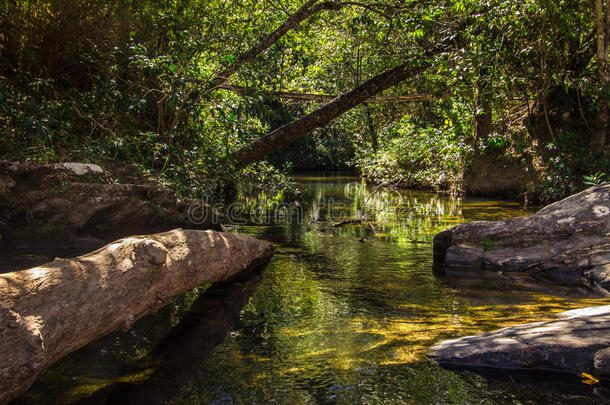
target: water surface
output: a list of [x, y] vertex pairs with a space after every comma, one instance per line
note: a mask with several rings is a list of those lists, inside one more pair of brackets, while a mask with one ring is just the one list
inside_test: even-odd
[[[442, 229], [470, 220], [494, 220], [533, 213], [514, 203], [476, 199], [455, 199], [443, 194], [404, 190], [385, 190], [367, 186], [359, 180], [343, 176], [297, 177], [298, 198], [262, 194], [243, 196], [234, 222], [248, 221], [235, 229], [272, 242], [278, 250], [260, 278], [244, 280], [236, 284], [197, 290], [184, 295], [154, 316], [143, 319], [128, 333], [115, 333], [72, 354], [44, 373], [37, 384], [19, 402], [147, 403], [164, 402], [183, 404], [398, 404], [543, 403], [554, 402], [587, 403], [605, 393], [580, 382], [578, 377], [567, 377], [567, 381], [544, 379], [532, 384], [493, 381], [474, 374], [444, 370], [423, 357], [429, 348], [442, 339], [484, 332], [511, 325], [552, 318], [554, 313], [573, 308], [610, 303], [585, 291], [557, 286], [542, 285], [508, 275], [470, 273], [445, 278], [432, 273], [432, 237]], [[344, 222], [364, 218], [360, 225]]]

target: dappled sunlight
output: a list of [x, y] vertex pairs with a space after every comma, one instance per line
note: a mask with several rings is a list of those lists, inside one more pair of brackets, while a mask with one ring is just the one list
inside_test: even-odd
[[[498, 383], [444, 370], [424, 358], [430, 348], [442, 340], [482, 333], [518, 324], [554, 319], [559, 312], [582, 307], [610, 304], [610, 299], [594, 297], [557, 285], [545, 285], [520, 275], [475, 271], [448, 272], [444, 278], [432, 273], [432, 239], [437, 232], [467, 220], [503, 218], [531, 213], [514, 204], [494, 201], [468, 201], [432, 193], [376, 189], [359, 182], [348, 184], [338, 181], [309, 183], [301, 181], [303, 211], [306, 215], [301, 222], [240, 225], [237, 230], [274, 243], [277, 252], [266, 269], [260, 286], [241, 310], [238, 324], [211, 353], [208, 361], [195, 356], [205, 345], [191, 328], [183, 327], [185, 336], [191, 335], [193, 354], [200, 362], [191, 364], [185, 381], [174, 381], [168, 396], [178, 395], [175, 400], [198, 403], [213, 403], [229, 396], [237, 403], [259, 403], [274, 400], [280, 403], [397, 403], [427, 403], [467, 403], [474, 397], [485, 403], [502, 403], [508, 392], [524, 404], [539, 394], [534, 390], [510, 388]], [[105, 348], [116, 358], [147, 359], [148, 336], [143, 332], [128, 351], [120, 345]], [[105, 390], [110, 379], [100, 378], [89, 381], [77, 380], [63, 397], [81, 397], [82, 393]], [[170, 325], [181, 328], [180, 317], [199, 295], [190, 294], [176, 305], [168, 318]], [[366, 207], [371, 215], [361, 223], [336, 226], [337, 222], [358, 218]], [[156, 367], [153, 376], [163, 376], [162, 371], [174, 362], [169, 357]], [[175, 347], [181, 358], [191, 358], [190, 349]], [[152, 377], [141, 386], [153, 388], [157, 381]], [[277, 201], [273, 195], [267, 201], [273, 206]], [[259, 195], [254, 201], [263, 201], [266, 197]], [[186, 394], [177, 387], [188, 387]], [[117, 375], [114, 383], [125, 377]]]

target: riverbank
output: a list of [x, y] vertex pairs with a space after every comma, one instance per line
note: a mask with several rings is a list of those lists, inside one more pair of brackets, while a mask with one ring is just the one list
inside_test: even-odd
[[152, 179], [136, 175], [129, 166], [118, 162], [108, 163], [108, 167], [79, 163], [38, 164], [29, 162], [0, 161], [0, 255], [3, 259], [0, 264], [0, 273], [31, 267], [50, 261], [56, 256], [73, 257], [95, 250], [112, 241], [125, 236], [166, 231], [177, 228], [222, 230], [222, 214], [204, 202], [186, 198], [178, 198], [175, 193]]

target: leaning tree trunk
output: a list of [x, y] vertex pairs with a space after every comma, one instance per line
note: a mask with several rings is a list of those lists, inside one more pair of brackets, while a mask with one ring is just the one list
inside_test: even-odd
[[67, 354], [119, 328], [128, 329], [134, 321], [159, 309], [174, 297], [199, 285], [224, 281], [264, 263], [272, 255], [272, 245], [245, 235], [179, 229], [173, 231], [147, 236], [136, 236], [119, 240], [92, 253], [73, 259], [60, 259], [32, 269], [0, 275], [0, 403], [8, 402], [30, 386], [42, 370]]
[[289, 123], [275, 130], [252, 144], [233, 153], [230, 159], [236, 167], [244, 167], [251, 163], [261, 160], [279, 148], [306, 135], [314, 129], [322, 127], [334, 119], [373, 96], [389, 88], [394, 86], [428, 68], [430, 64], [427, 60], [436, 53], [442, 51], [440, 46], [426, 53], [422, 61], [412, 60], [404, 63], [392, 69], [372, 78], [348, 92], [341, 95], [305, 116]]
[[610, 115], [610, 108], [608, 105], [608, 101], [605, 96], [610, 82], [610, 69], [608, 65], [608, 55], [610, 35], [610, 2], [606, 1], [605, 8], [602, 0], [595, 0], [596, 34], [597, 49], [596, 56], [599, 82], [601, 87], [600, 109], [596, 118], [596, 128], [592, 135], [590, 146], [591, 153], [595, 154], [603, 152], [609, 125]]

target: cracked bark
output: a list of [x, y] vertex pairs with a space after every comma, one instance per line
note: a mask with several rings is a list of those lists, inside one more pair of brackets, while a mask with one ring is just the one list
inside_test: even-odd
[[8, 402], [27, 389], [35, 380], [41, 371], [69, 353], [117, 329], [127, 329], [138, 319], [157, 310], [176, 296], [200, 285], [225, 281], [264, 264], [272, 254], [272, 245], [244, 235], [215, 232], [177, 229], [166, 233], [126, 238], [112, 243], [92, 253], [73, 259], [59, 259], [31, 269], [0, 275], [0, 403]]

